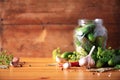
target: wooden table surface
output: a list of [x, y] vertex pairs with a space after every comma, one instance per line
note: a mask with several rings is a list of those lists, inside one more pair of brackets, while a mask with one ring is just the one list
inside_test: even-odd
[[86, 71], [86, 69], [78, 67], [74, 67], [70, 69], [64, 70], [63, 70], [57, 66], [53, 65], [54, 63], [55, 65], [55, 61], [54, 61], [50, 58], [20, 58], [21, 62], [25, 62], [25, 64], [21, 67], [11, 67], [7, 69], [0, 69], [0, 80], [120, 80], [120, 71], [118, 70], [105, 72], [101, 73], [95, 72], [90, 72]]

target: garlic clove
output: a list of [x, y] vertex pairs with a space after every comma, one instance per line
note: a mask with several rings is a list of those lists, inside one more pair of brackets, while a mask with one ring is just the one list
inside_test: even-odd
[[90, 68], [91, 68], [95, 66], [95, 62], [90, 56], [90, 59], [88, 61], [88, 65], [85, 67]]
[[79, 60], [79, 64], [80, 66], [84, 66], [88, 64], [88, 59], [87, 61], [86, 57], [84, 57]]
[[69, 62], [67, 62], [63, 64], [63, 68], [66, 69], [70, 68], [71, 66]]

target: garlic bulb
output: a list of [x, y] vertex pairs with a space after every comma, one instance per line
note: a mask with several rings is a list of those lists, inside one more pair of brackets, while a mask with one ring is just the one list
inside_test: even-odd
[[92, 58], [91, 56], [95, 48], [95, 46], [93, 46], [90, 52], [87, 56], [80, 59], [79, 61], [79, 65], [82, 66], [86, 66], [88, 68], [94, 67], [95, 63], [95, 62]]

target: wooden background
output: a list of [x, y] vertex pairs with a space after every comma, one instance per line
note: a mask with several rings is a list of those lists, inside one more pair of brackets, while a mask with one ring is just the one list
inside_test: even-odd
[[16, 56], [25, 57], [51, 57], [51, 53], [54, 48], [60, 47], [62, 51], [72, 51], [76, 49], [74, 49], [73, 38], [73, 31], [74, 29], [77, 25], [78, 19], [81, 19], [85, 18], [90, 19], [101, 18], [104, 20], [104, 24], [108, 31], [108, 37], [107, 46], [110, 46], [116, 49], [120, 48], [120, 28], [119, 30], [120, 24], [120, 0], [0, 0], [0, 48], [3, 49], [7, 50], [12, 53]]

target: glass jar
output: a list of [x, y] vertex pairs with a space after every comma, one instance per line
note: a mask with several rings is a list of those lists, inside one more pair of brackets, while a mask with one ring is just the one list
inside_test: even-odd
[[93, 45], [95, 45], [97, 47], [101, 47], [105, 48], [106, 46], [107, 35], [107, 31], [105, 27], [103, 25], [103, 20], [101, 19], [90, 20], [86, 19], [81, 19], [79, 20], [78, 21], [78, 26], [79, 27], [75, 28], [74, 33], [74, 42], [75, 48], [77, 52], [80, 52], [81, 47], [82, 48], [89, 53]]

